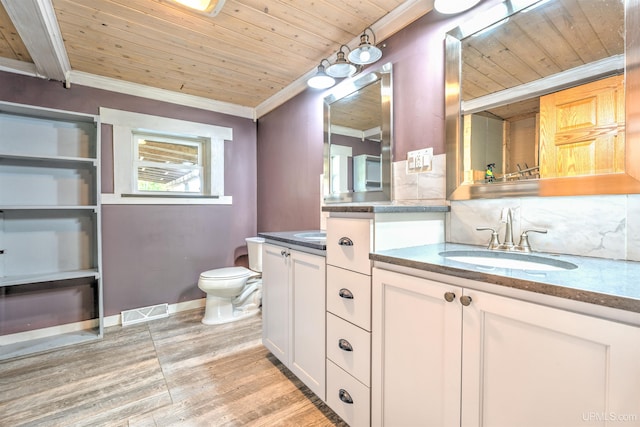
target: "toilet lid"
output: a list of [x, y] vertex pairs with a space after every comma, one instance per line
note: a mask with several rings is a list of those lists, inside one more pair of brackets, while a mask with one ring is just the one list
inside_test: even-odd
[[244, 267], [229, 267], [223, 268], [215, 269], [203, 272], [200, 276], [205, 278], [220, 279], [231, 279], [247, 277], [254, 275], [252, 271]]

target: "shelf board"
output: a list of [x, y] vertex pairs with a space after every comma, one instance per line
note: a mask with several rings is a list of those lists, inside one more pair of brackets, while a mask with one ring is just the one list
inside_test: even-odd
[[95, 205], [0, 205], [0, 211], [7, 210], [97, 210], [99, 206]]
[[67, 156], [45, 155], [28, 155], [10, 154], [0, 153], [0, 161], [4, 159], [24, 161], [33, 162], [44, 162], [67, 163], [71, 163], [90, 164], [96, 167], [97, 161], [95, 158], [76, 157]]
[[0, 345], [0, 360], [4, 360], [35, 353], [47, 351], [62, 347], [96, 340], [102, 338], [98, 328], [91, 330], [85, 330], [69, 333], [61, 334], [49, 337], [41, 338], [4, 345]]
[[17, 286], [26, 284], [47, 282], [67, 280], [79, 278], [90, 278], [99, 279], [99, 272], [95, 269], [89, 269], [87, 270], [82, 270], [62, 272], [45, 273], [9, 276], [0, 277], [0, 287]]
[[73, 122], [96, 123], [98, 120], [98, 116], [70, 111], [47, 108], [1, 101], [0, 104], [0, 113], [7, 114], [15, 114], [39, 119], [52, 120], [56, 120], [68, 122]]

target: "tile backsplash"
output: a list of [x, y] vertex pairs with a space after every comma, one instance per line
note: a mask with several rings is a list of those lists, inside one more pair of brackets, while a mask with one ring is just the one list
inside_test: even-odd
[[517, 243], [522, 232], [530, 229], [547, 230], [547, 234], [530, 233], [529, 240], [534, 251], [548, 252], [616, 259], [640, 260], [640, 195], [617, 195], [613, 196], [549, 197], [516, 198], [460, 201], [451, 202], [451, 210], [447, 223], [447, 242], [486, 245], [489, 240], [489, 231], [476, 231], [476, 227], [493, 227], [497, 229], [503, 240], [505, 225], [500, 221], [502, 208], [512, 208], [514, 240]]
[[427, 172], [415, 173], [407, 173], [407, 160], [394, 162], [392, 171], [393, 175], [393, 182], [394, 200], [398, 202], [404, 202], [408, 203], [419, 200], [440, 200], [444, 202], [445, 198], [445, 155], [435, 155], [432, 161], [432, 170]]
[[[529, 240], [534, 251], [627, 260], [640, 261], [640, 195], [604, 195], [600, 196], [504, 198], [500, 199], [481, 199], [450, 202], [451, 212], [447, 215], [446, 230], [447, 242], [480, 245], [488, 244], [490, 236], [489, 231], [477, 231], [476, 227], [492, 227], [498, 230], [502, 242], [505, 225], [500, 221], [503, 208], [512, 208], [514, 240], [518, 244], [520, 234], [529, 229], [547, 230], [547, 234], [530, 233]], [[415, 174], [406, 174], [406, 161], [394, 162], [393, 167], [394, 203], [423, 203], [433, 204], [435, 200], [445, 203], [445, 155], [438, 155], [433, 157], [433, 171]]]

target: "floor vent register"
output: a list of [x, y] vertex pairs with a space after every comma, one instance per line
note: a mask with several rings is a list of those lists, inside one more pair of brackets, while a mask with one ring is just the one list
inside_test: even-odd
[[127, 326], [156, 319], [168, 317], [169, 314], [168, 309], [168, 304], [166, 303], [152, 306], [123, 311], [121, 313], [122, 326]]

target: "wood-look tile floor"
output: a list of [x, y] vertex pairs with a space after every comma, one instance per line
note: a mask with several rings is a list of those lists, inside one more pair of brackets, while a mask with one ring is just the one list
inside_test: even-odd
[[201, 323], [203, 310], [192, 310], [161, 319], [133, 326], [108, 328], [102, 340], [17, 359], [0, 362], [0, 426], [141, 426], [345, 426], [342, 420], [261, 345], [261, 320], [259, 316], [224, 325], [206, 326]]

